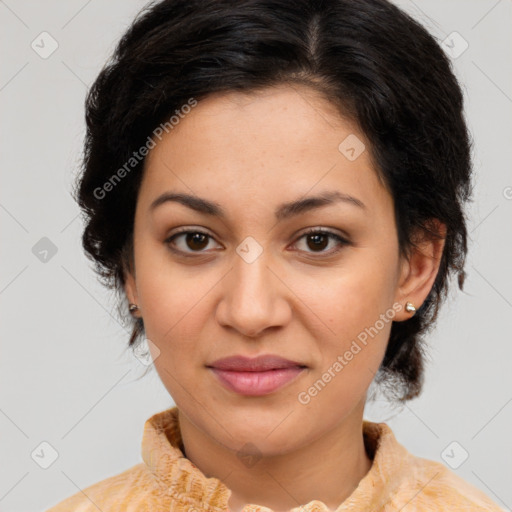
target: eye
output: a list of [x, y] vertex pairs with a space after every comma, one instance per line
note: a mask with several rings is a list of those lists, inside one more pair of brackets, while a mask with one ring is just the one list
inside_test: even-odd
[[[205, 252], [204, 250], [208, 245], [210, 239], [214, 240], [208, 233], [195, 229], [183, 228], [165, 240], [165, 243], [169, 245], [174, 252], [182, 253], [187, 256], [191, 254]], [[181, 245], [175, 241], [182, 239], [181, 240]], [[179, 246], [176, 249], [175, 246]]]
[[[196, 253], [203, 253], [208, 246], [213, 237], [207, 233], [200, 230], [187, 228], [183, 228], [166, 239], [165, 242], [173, 251], [187, 256]], [[314, 250], [305, 252], [319, 253], [323, 255], [331, 255], [338, 252], [343, 247], [350, 244], [350, 242], [335, 232], [318, 228], [311, 228], [301, 236], [298, 240], [305, 239], [307, 246]], [[327, 251], [323, 250], [329, 245], [330, 240], [336, 242], [338, 247], [333, 250]], [[181, 239], [181, 246], [177, 241]]]
[[[336, 233], [328, 230], [317, 228], [311, 228], [298, 239], [300, 240], [305, 239], [307, 247], [311, 248], [314, 250], [305, 252], [319, 253], [323, 255], [331, 255], [338, 252], [345, 246], [350, 244], [350, 242]], [[329, 241], [333, 241], [337, 243], [338, 247], [333, 250], [327, 251], [323, 250], [329, 245]]]

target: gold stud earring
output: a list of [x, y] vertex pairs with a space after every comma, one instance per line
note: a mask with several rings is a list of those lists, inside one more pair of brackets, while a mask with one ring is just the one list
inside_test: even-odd
[[410, 312], [414, 313], [416, 311], [416, 307], [410, 302], [407, 302], [405, 306], [405, 310], [408, 312]]
[[135, 311], [139, 309], [137, 305], [132, 303], [129, 304], [129, 309], [130, 313]]

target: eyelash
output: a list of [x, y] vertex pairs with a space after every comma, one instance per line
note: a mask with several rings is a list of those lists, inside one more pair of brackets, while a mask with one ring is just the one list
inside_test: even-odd
[[[320, 228], [310, 228], [305, 232], [296, 240], [300, 240], [305, 237], [312, 234], [317, 234], [327, 236], [332, 239], [334, 239], [339, 243], [339, 247], [337, 249], [325, 252], [308, 252], [308, 254], [318, 254], [325, 257], [334, 255], [340, 251], [345, 246], [350, 244], [350, 242], [336, 233], [332, 231]], [[186, 257], [195, 257], [205, 251], [193, 251], [188, 253], [172, 247], [171, 245], [175, 238], [184, 234], [201, 234], [213, 239], [213, 237], [207, 233], [198, 229], [182, 228], [171, 236], [166, 239], [165, 242], [172, 251]]]

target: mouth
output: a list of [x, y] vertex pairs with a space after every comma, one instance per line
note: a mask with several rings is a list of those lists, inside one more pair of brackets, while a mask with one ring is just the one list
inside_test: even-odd
[[250, 396], [259, 396], [269, 394], [279, 389], [299, 377], [308, 367], [303, 364], [273, 355], [267, 355], [254, 358], [249, 358], [242, 356], [234, 356], [218, 360], [207, 366], [213, 373], [224, 387], [239, 394]]
[[239, 355], [235, 355], [217, 360], [207, 366], [221, 370], [245, 372], [262, 372], [270, 370], [275, 370], [300, 367], [305, 367], [307, 366], [299, 362], [290, 360], [276, 355], [262, 355], [252, 358]]

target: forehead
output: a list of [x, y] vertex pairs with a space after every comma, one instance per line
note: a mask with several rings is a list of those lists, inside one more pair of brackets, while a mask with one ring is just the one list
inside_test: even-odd
[[[352, 123], [341, 117], [334, 106], [314, 91], [306, 87], [282, 86], [249, 93], [234, 92], [210, 95], [180, 117], [179, 122], [158, 140], [146, 159], [140, 199], [147, 202], [166, 189], [211, 197], [221, 202], [248, 201], [252, 204], [280, 203], [287, 198], [292, 199], [322, 190], [335, 190], [358, 197], [366, 204], [389, 200], [374, 171], [365, 137]], [[347, 145], [357, 153], [346, 153]]]

